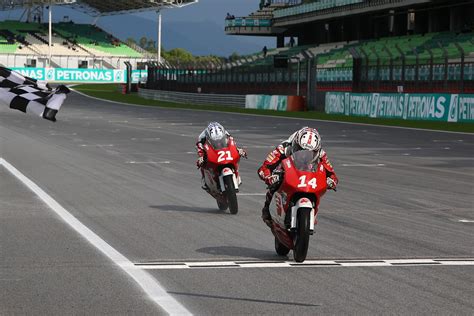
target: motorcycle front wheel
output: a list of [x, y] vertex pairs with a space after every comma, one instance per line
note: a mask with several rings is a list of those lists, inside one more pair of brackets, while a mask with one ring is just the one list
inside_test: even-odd
[[232, 175], [229, 175], [224, 177], [225, 192], [225, 196], [227, 199], [227, 201], [230, 213], [234, 215], [238, 213], [238, 205], [236, 192]]
[[223, 211], [227, 210], [228, 206], [228, 204], [224, 201], [215, 200], [217, 201], [217, 203], [219, 210]]
[[308, 250], [309, 245], [310, 229], [310, 212], [313, 211], [309, 208], [299, 208], [297, 215], [297, 223], [295, 239], [295, 245], [293, 251], [293, 257], [296, 262], [303, 262], [306, 258]]

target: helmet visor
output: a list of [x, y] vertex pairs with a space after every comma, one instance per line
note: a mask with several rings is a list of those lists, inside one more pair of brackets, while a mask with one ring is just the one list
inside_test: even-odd
[[219, 149], [226, 148], [228, 145], [228, 140], [226, 135], [225, 134], [222, 138], [214, 139], [209, 139], [209, 142], [213, 148], [217, 150]]
[[313, 172], [317, 171], [317, 167], [318, 165], [317, 163], [318, 153], [314, 151], [310, 150], [299, 150], [301, 151], [294, 152], [291, 157], [292, 161], [293, 160], [294, 167], [301, 171]]

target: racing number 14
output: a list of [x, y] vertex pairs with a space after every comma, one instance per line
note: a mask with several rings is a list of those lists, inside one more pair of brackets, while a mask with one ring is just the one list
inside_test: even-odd
[[303, 187], [307, 187], [309, 185], [314, 189], [316, 189], [317, 185], [317, 181], [316, 178], [313, 178], [307, 182], [306, 181], [306, 175], [304, 175], [299, 178], [300, 179], [300, 183], [298, 185], [299, 188]]
[[233, 158], [230, 151], [219, 151], [218, 154], [218, 162], [221, 162], [225, 160], [230, 161], [234, 160], [233, 159]]

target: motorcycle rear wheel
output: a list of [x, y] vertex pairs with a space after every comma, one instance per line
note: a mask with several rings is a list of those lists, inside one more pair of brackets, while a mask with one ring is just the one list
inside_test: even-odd
[[284, 245], [275, 237], [275, 249], [278, 255], [283, 256], [287, 256], [290, 250], [289, 248], [288, 248]]
[[293, 257], [296, 262], [303, 262], [306, 258], [308, 250], [309, 245], [310, 229], [310, 216], [311, 208], [299, 208], [297, 216], [297, 225], [295, 239], [295, 245], [293, 251]]
[[225, 195], [227, 199], [227, 201], [230, 213], [234, 215], [238, 213], [238, 205], [236, 192], [232, 175], [230, 175], [224, 177]]

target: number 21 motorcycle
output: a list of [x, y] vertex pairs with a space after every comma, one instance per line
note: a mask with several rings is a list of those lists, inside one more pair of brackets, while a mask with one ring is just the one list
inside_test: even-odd
[[238, 208], [237, 194], [241, 181], [239, 174], [238, 167], [240, 160], [240, 155], [237, 146], [232, 138], [226, 138], [220, 141], [208, 140], [204, 145], [206, 152], [206, 162], [203, 168], [204, 180], [208, 188], [207, 192], [216, 199], [219, 210], [225, 210], [228, 208], [231, 214], [238, 214]]
[[275, 237], [275, 250], [280, 255], [286, 256], [292, 249], [295, 262], [302, 262], [306, 259], [309, 243], [309, 238], [313, 233], [320, 200], [327, 191], [328, 187], [325, 169], [321, 162], [315, 161], [314, 151], [301, 150], [294, 153], [289, 157], [283, 160], [278, 168], [274, 170], [273, 174], [278, 174], [282, 180], [279, 182], [279, 186], [273, 197], [270, 207], [270, 212], [272, 217], [273, 223], [271, 230]]

